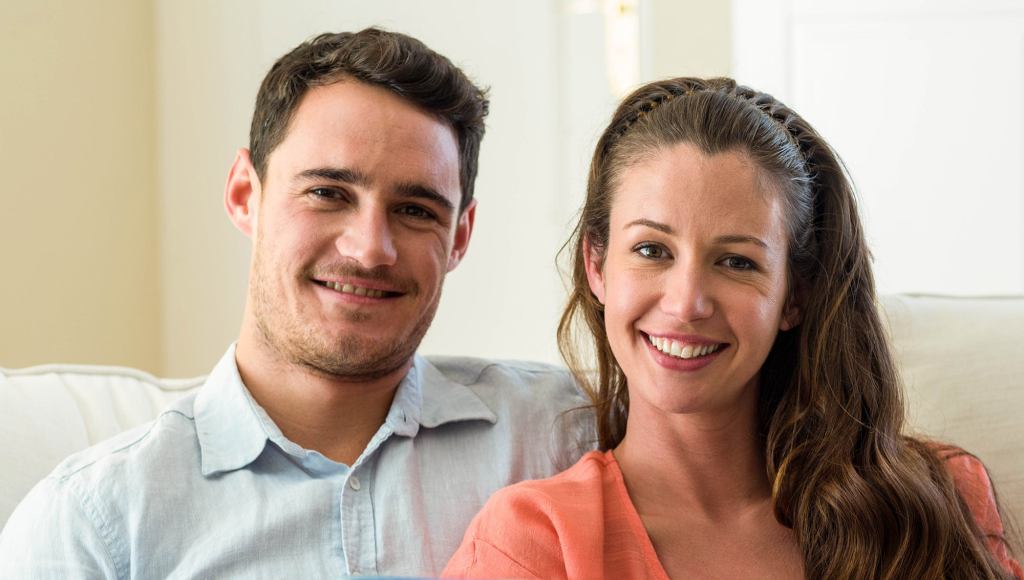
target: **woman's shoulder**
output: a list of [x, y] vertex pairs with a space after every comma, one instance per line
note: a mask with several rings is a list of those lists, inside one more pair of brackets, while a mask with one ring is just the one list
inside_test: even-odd
[[469, 577], [526, 577], [555, 578], [566, 577], [568, 569], [577, 570], [581, 562], [599, 564], [603, 544], [604, 516], [603, 511], [606, 475], [614, 459], [607, 453], [593, 451], [586, 454], [572, 468], [547, 479], [523, 481], [495, 492], [471, 523], [462, 544], [445, 569], [444, 576]]
[[987, 469], [978, 457], [958, 446], [946, 443], [932, 441], [927, 444], [941, 461], [952, 479], [957, 492], [969, 511], [980, 531], [985, 537], [986, 546], [1003, 567], [1017, 578], [1024, 578], [1024, 571], [1019, 562], [1012, 558], [1007, 548], [1006, 533], [999, 511], [994, 488]]
[[542, 515], [549, 520], [582, 517], [602, 506], [600, 498], [606, 492], [609, 470], [614, 469], [614, 461], [608, 452], [592, 451], [583, 456], [571, 467], [565, 471], [549, 478], [523, 481], [502, 489], [492, 496], [481, 513], [493, 517], [506, 513], [518, 518], [527, 514]]
[[952, 479], [957, 492], [970, 511], [979, 527], [987, 534], [1003, 534], [1003, 528], [998, 510], [993, 486], [986, 467], [978, 457], [955, 445], [939, 442], [928, 442], [929, 446], [942, 462], [945, 469]]
[[946, 471], [950, 475], [959, 494], [974, 512], [976, 507], [995, 503], [992, 484], [985, 466], [979, 458], [960, 447], [947, 443], [935, 441], [930, 441], [926, 444], [941, 461]]

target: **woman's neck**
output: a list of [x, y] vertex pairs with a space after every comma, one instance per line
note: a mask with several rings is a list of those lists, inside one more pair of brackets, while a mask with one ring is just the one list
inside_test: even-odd
[[625, 437], [614, 452], [632, 498], [636, 505], [686, 506], [713, 519], [737, 517], [751, 508], [770, 500], [771, 488], [766, 472], [763, 444], [757, 433], [756, 400], [740, 407], [714, 414], [668, 414], [646, 405], [641, 401], [632, 401]]

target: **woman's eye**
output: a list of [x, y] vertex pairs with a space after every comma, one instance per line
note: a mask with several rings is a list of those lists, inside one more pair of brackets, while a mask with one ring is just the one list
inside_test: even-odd
[[652, 259], [661, 259], [667, 256], [666, 250], [661, 246], [656, 244], [644, 243], [634, 248], [634, 251], [645, 258]]
[[755, 270], [756, 268], [755, 264], [749, 259], [738, 256], [730, 256], [725, 258], [722, 262], [727, 268], [738, 270]]

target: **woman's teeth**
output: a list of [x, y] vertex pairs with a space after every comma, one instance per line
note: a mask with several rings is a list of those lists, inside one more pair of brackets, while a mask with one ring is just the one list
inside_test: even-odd
[[707, 355], [716, 351], [723, 345], [719, 344], [692, 344], [682, 343], [665, 338], [649, 336], [650, 343], [662, 353], [676, 358], [689, 359]]
[[385, 294], [384, 291], [359, 287], [349, 284], [345, 284], [330, 282], [324, 282], [323, 284], [327, 287], [339, 292], [349, 294], [353, 294], [357, 296], [364, 296], [374, 298], [383, 298]]

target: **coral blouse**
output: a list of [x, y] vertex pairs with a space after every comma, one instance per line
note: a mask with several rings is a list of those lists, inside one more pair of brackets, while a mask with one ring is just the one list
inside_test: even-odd
[[[644, 526], [628, 495], [621, 471], [612, 453], [594, 451], [587, 454], [569, 470], [549, 479], [522, 482], [495, 493], [472, 522], [461, 545], [442, 573], [447, 577], [472, 578], [576, 578], [585, 579], [618, 578], [668, 580]], [[1007, 570], [1024, 580], [1024, 569], [1008, 555], [1003, 539], [1003, 529], [988, 476], [980, 461], [968, 454], [942, 453], [958, 489], [986, 536], [989, 549]]]

